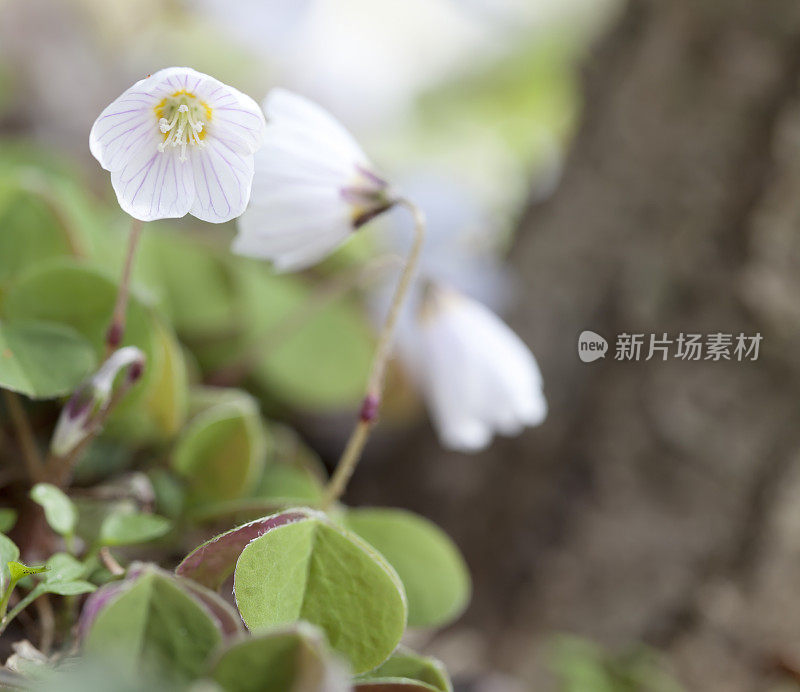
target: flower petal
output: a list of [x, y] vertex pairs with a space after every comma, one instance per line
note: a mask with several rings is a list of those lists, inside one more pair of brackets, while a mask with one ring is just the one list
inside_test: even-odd
[[448, 290], [433, 306], [434, 312], [425, 317], [420, 329], [420, 353], [413, 359], [420, 373], [419, 380], [429, 404], [437, 431], [444, 446], [464, 451], [480, 449], [488, 445], [494, 431], [508, 435], [517, 434], [524, 426], [540, 424], [546, 415], [547, 407], [542, 391], [541, 375], [533, 355], [515, 333], [493, 313], [479, 303]]
[[253, 156], [248, 154], [244, 155], [229, 147], [227, 143], [209, 136], [204, 140], [206, 147], [191, 149], [190, 159], [194, 182], [195, 200], [189, 211], [193, 215], [202, 220], [214, 223], [226, 222], [242, 214], [249, 200], [253, 176]]
[[121, 170], [112, 171], [111, 180], [121, 208], [135, 218], [146, 221], [164, 218], [178, 218], [184, 216], [190, 209], [194, 200], [194, 184], [189, 163], [179, 161], [179, 153], [175, 149], [162, 152], [157, 149], [160, 138], [154, 133], [146, 147], [143, 144]]
[[114, 170], [122, 167], [136, 151], [136, 147], [148, 138], [158, 126], [154, 108], [158, 101], [152, 98], [130, 94], [134, 86], [106, 108], [96, 120], [90, 132], [90, 151], [105, 170]]
[[241, 154], [252, 154], [263, 146], [266, 129], [266, 123], [264, 115], [258, 105], [253, 99], [234, 88], [224, 84], [209, 76], [204, 76], [205, 78], [197, 88], [195, 95], [211, 109], [211, 120], [208, 126], [208, 136], [221, 140], [230, 148]]
[[264, 101], [264, 111], [270, 124], [276, 132], [280, 131], [282, 136], [291, 133], [298, 143], [303, 141], [318, 142], [319, 148], [316, 155], [329, 155], [334, 158], [359, 162], [365, 164], [369, 163], [366, 156], [354, 137], [332, 116], [322, 108], [305, 98], [282, 88], [276, 88], [271, 90]]
[[235, 253], [272, 260], [276, 268], [283, 271], [301, 269], [323, 258], [348, 238], [353, 229], [349, 214], [349, 207], [336, 190], [328, 187], [285, 186], [254, 200], [253, 205], [238, 219], [239, 233], [232, 246]]

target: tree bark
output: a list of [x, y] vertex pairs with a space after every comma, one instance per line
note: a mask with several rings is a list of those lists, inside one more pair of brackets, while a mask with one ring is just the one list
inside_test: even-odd
[[[411, 507], [438, 521], [465, 550], [475, 579], [475, 601], [463, 622], [486, 633], [492, 663], [546, 690], [545, 657], [547, 638], [555, 632], [572, 631], [614, 647], [641, 640], [664, 650], [678, 676], [690, 690], [761, 690], [800, 654], [800, 393], [800, 3], [794, 0], [632, 0], [618, 26], [585, 62], [585, 113], [558, 190], [547, 202], [533, 204], [522, 220], [512, 260], [520, 275], [522, 300], [508, 320], [538, 355], [552, 412], [543, 427], [495, 444], [487, 452], [470, 458], [441, 452], [429, 431], [405, 439], [390, 457], [367, 459], [355, 481], [354, 496]], [[761, 354], [756, 362], [614, 361], [614, 340], [622, 333], [762, 333]], [[604, 335], [610, 343], [609, 357], [586, 365], [577, 358], [577, 335], [586, 328]]]

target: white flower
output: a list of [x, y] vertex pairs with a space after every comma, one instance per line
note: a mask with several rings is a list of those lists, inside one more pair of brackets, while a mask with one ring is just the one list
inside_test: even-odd
[[200, 219], [215, 223], [227, 221], [241, 214], [249, 199], [253, 175], [253, 154], [263, 143], [265, 124], [263, 113], [251, 98], [209, 76], [188, 68], [173, 67], [162, 70], [136, 83], [105, 109], [94, 123], [90, 136], [90, 150], [103, 168], [111, 172], [111, 180], [121, 208], [132, 216], [143, 221], [180, 217], [190, 213]]
[[462, 451], [475, 451], [488, 446], [495, 432], [507, 435], [518, 434], [524, 427], [540, 424], [546, 416], [547, 406], [542, 389], [542, 379], [534, 356], [516, 334], [499, 318], [483, 305], [448, 288], [429, 283], [422, 301], [418, 316], [418, 329], [415, 340], [405, 342], [413, 350], [414, 370], [431, 412], [434, 424], [443, 446]]
[[272, 260], [277, 270], [298, 270], [319, 261], [336, 249], [356, 229], [396, 203], [389, 186], [375, 171], [356, 141], [332, 116], [308, 100], [282, 89], [273, 89], [264, 101], [264, 108], [268, 121], [266, 144], [256, 155], [251, 205], [238, 221], [239, 233], [232, 246], [235, 253]]
[[139, 348], [128, 346], [115, 351], [100, 367], [94, 374], [79, 385], [64, 407], [57, 423], [51, 443], [51, 451], [56, 456], [63, 457], [73, 450], [102, 423], [102, 419], [111, 401], [115, 379], [121, 371], [126, 370], [125, 380], [119, 385], [119, 393], [123, 393], [141, 377], [145, 363], [145, 355]]

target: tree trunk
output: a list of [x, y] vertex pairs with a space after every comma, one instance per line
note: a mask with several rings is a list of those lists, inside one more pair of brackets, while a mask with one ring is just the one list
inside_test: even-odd
[[[473, 457], [442, 453], [428, 431], [397, 447], [390, 459], [367, 459], [355, 481], [354, 497], [415, 508], [442, 524], [465, 550], [476, 582], [474, 602], [464, 621], [486, 633], [493, 665], [519, 674], [542, 690], [546, 638], [562, 630], [590, 636], [611, 647], [642, 640], [665, 650], [678, 676], [691, 690], [760, 690], [800, 653], [800, 324], [800, 6], [797, 0], [640, 0], [629, 3], [619, 26], [586, 62], [584, 118], [555, 196], [532, 206], [523, 219], [512, 261], [520, 274], [522, 299], [508, 320], [538, 355], [552, 411], [545, 425]], [[614, 361], [614, 340], [622, 333], [762, 333], [761, 352], [756, 362]], [[588, 328], [607, 337], [609, 357], [586, 365], [577, 358], [577, 335]]]

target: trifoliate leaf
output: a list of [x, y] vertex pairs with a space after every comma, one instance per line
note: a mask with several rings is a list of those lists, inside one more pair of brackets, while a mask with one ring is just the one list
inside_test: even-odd
[[355, 535], [332, 524], [320, 513], [274, 528], [247, 545], [238, 559], [234, 575], [234, 588], [237, 606], [246, 625], [253, 631], [303, 620], [320, 627], [325, 633], [332, 648], [345, 656], [354, 672], [359, 673], [372, 669], [384, 661], [396, 647], [404, 631], [406, 619], [405, 596], [399, 578], [383, 557]]
[[221, 641], [221, 632], [214, 620], [204, 607], [174, 579], [153, 568], [145, 567], [131, 583], [112, 589], [110, 599], [102, 603], [92, 622], [84, 643], [85, 651], [90, 655], [101, 655], [116, 661], [125, 673], [141, 669], [142, 673], [163, 675], [178, 684], [197, 678], [205, 672], [208, 658]]

